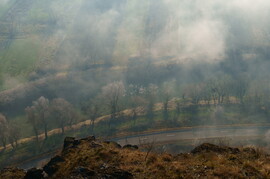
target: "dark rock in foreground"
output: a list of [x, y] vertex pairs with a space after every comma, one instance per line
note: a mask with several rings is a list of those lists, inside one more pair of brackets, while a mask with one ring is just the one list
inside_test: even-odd
[[63, 162], [66, 160], [62, 159], [64, 158], [60, 156], [56, 156], [52, 158], [48, 163], [49, 164], [46, 164], [43, 168], [44, 171], [50, 176], [51, 176], [58, 170], [58, 166], [60, 165], [57, 165], [61, 162]]
[[127, 145], [123, 147], [114, 142], [96, 140], [93, 136], [82, 139], [78, 139], [67, 137], [64, 142], [62, 153], [54, 157], [41, 169], [33, 168], [27, 171], [13, 168], [7, 168], [0, 171], [0, 178], [7, 179], [12, 178], [16, 179], [29, 178], [37, 179], [48, 178], [59, 178], [82, 179], [86, 178], [97, 179], [121, 179], [144, 178], [150, 178], [154, 179], [161, 178], [211, 178], [270, 178], [270, 156], [260, 150], [253, 148], [235, 148], [223, 146], [219, 146], [207, 143], [202, 144], [195, 148], [189, 153], [179, 154], [175, 156], [164, 153], [160, 154], [154, 153], [149, 153], [138, 150], [138, 146], [131, 145]]
[[193, 149], [191, 152], [193, 154], [204, 152], [208, 152], [225, 153], [230, 153], [235, 154], [240, 152], [241, 151], [237, 148], [234, 148], [222, 146], [219, 146], [207, 143], [203, 143], [203, 144]]
[[42, 179], [44, 178], [43, 171], [42, 169], [32, 168], [33, 169], [29, 169], [26, 174], [24, 178], [25, 179]]

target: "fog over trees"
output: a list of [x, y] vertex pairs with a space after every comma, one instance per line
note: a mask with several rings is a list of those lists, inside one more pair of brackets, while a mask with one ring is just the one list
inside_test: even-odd
[[[248, 0], [201, 0], [112, 0], [58, 0], [50, 1], [44, 0], [34, 1], [0, 0], [0, 145], [5, 149], [10, 143], [14, 149], [19, 145], [19, 139], [33, 136], [37, 145], [42, 145], [43, 140], [52, 145], [50, 138], [53, 129], [59, 130], [61, 136], [70, 135], [82, 136], [95, 134], [101, 136], [106, 136], [166, 128], [174, 128], [190, 126], [246, 124], [269, 124], [270, 110], [270, 53], [269, 49], [270, 43], [270, 2], [263, 0], [252, 2]], [[79, 130], [77, 124], [81, 125]]]

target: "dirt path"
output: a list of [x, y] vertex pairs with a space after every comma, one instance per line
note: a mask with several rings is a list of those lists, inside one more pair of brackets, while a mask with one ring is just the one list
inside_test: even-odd
[[[91, 124], [91, 120], [85, 120], [87, 121], [80, 122], [71, 126], [72, 127], [68, 126], [65, 127], [65, 131], [75, 130], [78, 129], [82, 128], [83, 126], [87, 126]], [[34, 136], [30, 136], [32, 137], [23, 138], [18, 141], [18, 144], [21, 144], [34, 141], [37, 138]], [[62, 132], [61, 128], [58, 128], [48, 131], [48, 136], [51, 136], [56, 134], [60, 134]], [[110, 118], [110, 115], [106, 115], [101, 117], [100, 117], [95, 120], [95, 124], [96, 124], [102, 121], [107, 120]], [[129, 115], [131, 113], [131, 109], [128, 109], [121, 112], [125, 115]], [[41, 133], [43, 134], [39, 134], [39, 140], [44, 140], [45, 138], [45, 133]], [[6, 149], [12, 149], [11, 143], [6, 146]], [[0, 150], [4, 149], [2, 148], [4, 147], [0, 147]]]
[[[81, 128], [84, 126], [88, 126], [91, 124], [91, 120], [85, 120], [87, 121], [80, 122], [71, 126], [72, 127], [68, 126], [65, 127], [65, 131], [76, 130]], [[21, 144], [34, 141], [37, 138], [34, 136], [30, 136], [32, 137], [23, 138], [18, 141], [18, 144]], [[59, 134], [62, 132], [61, 128], [55, 128], [55, 129], [48, 131], [48, 136], [53, 136], [51, 135]], [[95, 120], [95, 124], [96, 124], [102, 121], [108, 120], [110, 119], [110, 115], [106, 115], [100, 117]], [[120, 112], [126, 116], [127, 116], [131, 115], [132, 111], [132, 109], [127, 109]], [[155, 106], [154, 110], [157, 111], [161, 110], [162, 108], [162, 103], [156, 103]], [[139, 116], [144, 114], [142, 107], [138, 107], [136, 110], [137, 110]], [[40, 141], [45, 139], [45, 133], [43, 133], [38, 135]], [[12, 149], [11, 143], [6, 146], [6, 149]], [[2, 148], [4, 147], [0, 147], [0, 150], [4, 149]], [[172, 103], [172, 102], [173, 101], [169, 102]], [[170, 106], [172, 106], [171, 104]]]
[[[84, 126], [88, 126], [91, 124], [91, 120], [85, 120], [87, 121], [80, 122], [71, 126], [72, 127], [68, 126], [65, 127], [65, 131], [76, 130], [81, 128]], [[36, 138], [35, 136], [31, 136], [31, 137], [24, 138], [19, 140], [17, 144], [21, 144], [34, 141]], [[62, 132], [61, 128], [55, 128], [55, 129], [48, 131], [48, 136], [53, 136], [51, 135], [59, 134]], [[96, 124], [102, 121], [108, 120], [110, 119], [110, 115], [106, 115], [100, 117], [95, 120], [95, 124]], [[120, 112], [121, 113], [126, 116], [130, 116], [132, 113], [132, 109], [127, 109]], [[141, 107], [139, 107], [135, 110], [137, 110], [137, 115], [140, 116], [144, 115], [145, 113], [143, 108]], [[175, 100], [178, 100], [176, 99], [172, 99], [169, 103], [169, 110], [171, 110], [175, 108]], [[162, 103], [156, 103], [154, 109], [154, 111], [158, 111], [162, 110]], [[45, 139], [45, 133], [43, 133], [38, 135], [40, 141]], [[12, 149], [12, 148], [11, 144], [8, 144], [6, 148], [7, 149]], [[4, 149], [2, 148], [4, 147], [0, 147], [0, 150]]]

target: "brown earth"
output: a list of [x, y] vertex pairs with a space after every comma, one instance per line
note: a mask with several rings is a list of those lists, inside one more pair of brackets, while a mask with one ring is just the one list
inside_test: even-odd
[[[204, 178], [270, 178], [270, 155], [266, 154], [262, 149], [256, 148], [236, 148], [221, 146], [206, 143], [197, 147], [189, 153], [183, 153], [176, 155], [165, 153], [158, 154], [148, 150], [150, 153], [138, 150], [136, 146], [129, 145], [122, 147], [118, 144], [114, 142], [107, 142], [96, 140], [93, 136], [79, 140], [69, 137], [65, 139], [63, 150], [61, 154], [55, 157], [41, 169], [32, 169], [27, 172], [17, 169], [5, 169], [0, 172], [0, 178], [15, 178], [32, 177], [41, 178], [46, 175], [49, 178], [127, 178]], [[147, 146], [144, 150], [151, 149], [152, 147]]]

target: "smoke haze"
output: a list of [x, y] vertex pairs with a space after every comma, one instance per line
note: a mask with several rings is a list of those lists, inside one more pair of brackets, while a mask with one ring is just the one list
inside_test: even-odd
[[[258, 106], [253, 108], [261, 122], [267, 118], [267, 100], [263, 101], [269, 92], [269, 83], [270, 54], [269, 50], [270, 42], [270, 2], [263, 0], [252, 2], [248, 0], [146, 0], [55, 0], [51, 1], [43, 0], [0, 0], [0, 112], [11, 118], [20, 115], [25, 115], [24, 109], [29, 106], [42, 95], [49, 100], [57, 98], [62, 98], [73, 104], [78, 111], [94, 101], [101, 101], [103, 114], [108, 114], [110, 110], [101, 92], [104, 87], [113, 87], [121, 84], [125, 93], [119, 103], [124, 108], [148, 104], [147, 109], [154, 109], [154, 104], [165, 100], [165, 107], [170, 100], [182, 100], [190, 104], [200, 105], [202, 103], [210, 105], [215, 104], [222, 104], [229, 100], [229, 105], [242, 104], [254, 100]], [[223, 124], [221, 117], [226, 115], [228, 109], [222, 105], [206, 112], [215, 124]], [[191, 114], [200, 115], [198, 108], [186, 108]], [[206, 118], [202, 123], [208, 123]], [[164, 116], [168, 116], [166, 110]], [[254, 115], [252, 119], [258, 118]]]

